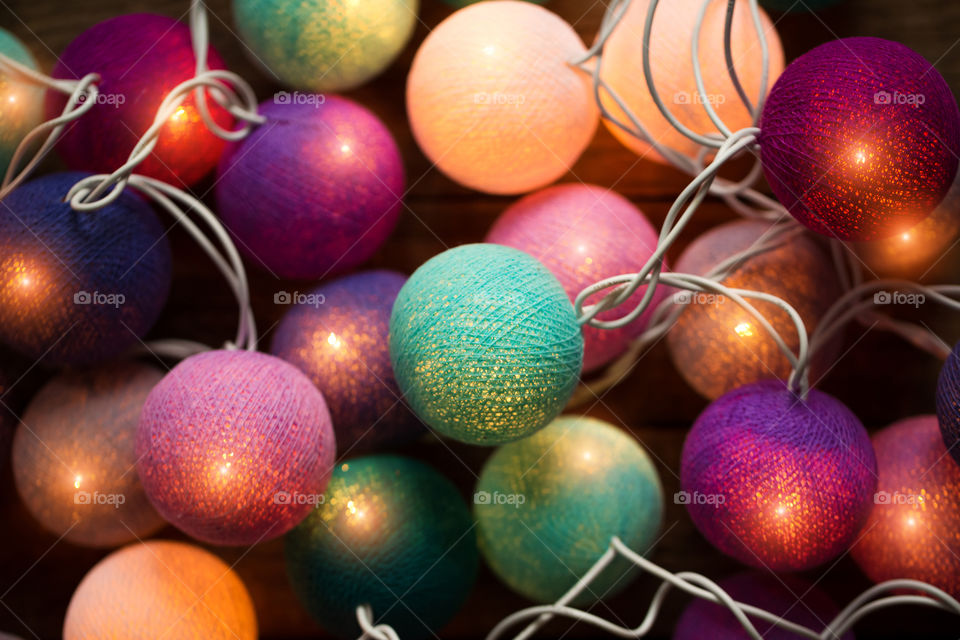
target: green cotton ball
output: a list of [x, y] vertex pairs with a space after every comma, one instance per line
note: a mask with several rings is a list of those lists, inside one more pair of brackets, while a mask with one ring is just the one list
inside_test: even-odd
[[472, 244], [450, 249], [430, 259], [413, 274], [401, 290], [393, 308], [390, 325], [390, 352], [396, 380], [408, 403], [422, 421], [441, 434], [470, 444], [496, 445], [526, 436], [544, 427], [561, 412], [578, 381], [583, 359], [583, 337], [571, 304], [558, 280], [537, 260], [518, 249], [492, 244]]
[[[656, 539], [663, 516], [662, 486], [650, 458], [630, 434], [605, 422], [583, 416], [562, 416], [533, 436], [502, 446], [490, 457], [482, 471], [474, 494], [474, 510], [481, 553], [492, 570], [515, 592], [541, 603], [555, 602], [583, 576], [609, 548], [612, 537], [617, 536], [629, 547], [642, 555]], [[636, 568], [619, 555], [572, 603], [578, 607], [615, 595], [629, 584]]]
[[[0, 179], [4, 175], [16, 149], [26, 134], [42, 121], [44, 90], [41, 86], [14, 79], [0, 72]], [[0, 28], [0, 53], [34, 70], [38, 70], [38, 65], [27, 48], [10, 32]]]

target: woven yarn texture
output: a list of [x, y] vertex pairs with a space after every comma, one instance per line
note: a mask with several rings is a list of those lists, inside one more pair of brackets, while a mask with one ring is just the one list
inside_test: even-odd
[[561, 285], [542, 264], [527, 254], [513, 248], [490, 244], [472, 244], [450, 249], [430, 259], [415, 272], [401, 290], [393, 308], [390, 325], [390, 353], [397, 381], [411, 407], [426, 424], [446, 436], [472, 444], [494, 445], [522, 437], [541, 429], [560, 413], [577, 383], [582, 363], [583, 341], [572, 307]]
[[877, 481], [877, 463], [867, 432], [854, 414], [836, 399], [813, 388], [804, 402], [778, 381], [763, 381], [734, 390], [712, 403], [698, 418], [685, 441], [682, 454], [681, 483], [688, 511], [699, 531], [717, 548], [747, 565], [778, 571], [802, 571], [834, 559], [854, 541], [869, 512]]
[[[481, 472], [473, 502], [481, 551], [488, 565], [511, 589], [532, 600], [543, 603], [556, 601], [608, 550], [612, 536], [619, 536], [628, 547], [644, 553], [657, 538], [663, 515], [662, 487], [651, 459], [630, 434], [602, 421], [582, 416], [561, 416], [533, 436], [501, 446], [489, 459]], [[573, 603], [582, 605], [613, 596], [629, 585], [635, 568], [630, 563], [618, 560], [605, 569]]]
[[408, 441], [423, 433], [423, 427], [404, 402], [396, 383], [390, 358], [388, 337], [390, 316], [394, 301], [407, 278], [398, 272], [383, 270], [372, 270], [349, 275], [324, 284], [310, 292], [303, 303], [295, 303], [280, 322], [273, 335], [271, 352], [301, 369], [321, 391], [330, 411], [337, 442], [341, 451], [356, 451]]
[[375, 623], [388, 623], [403, 638], [417, 640], [431, 637], [457, 613], [473, 587], [479, 563], [474, 526], [468, 509], [456, 488], [438, 472], [416, 460], [394, 456], [373, 456], [354, 459], [336, 466], [323, 503], [285, 538], [288, 576], [298, 597], [324, 629], [346, 640], [362, 635], [356, 620], [356, 607], [366, 602], [371, 605]]
[[389, 131], [373, 113], [344, 97], [312, 95], [323, 103], [295, 103], [270, 100], [260, 104], [259, 112], [268, 119], [243, 140], [230, 145], [219, 164], [216, 194], [220, 216], [252, 263], [262, 265], [283, 278], [318, 279], [334, 271], [348, 270], [367, 260], [382, 245], [395, 226], [401, 211], [405, 177], [401, 154]]
[[902, 44], [878, 38], [859, 37], [832, 41], [814, 48], [791, 63], [773, 86], [761, 115], [759, 141], [764, 173], [775, 195], [799, 221], [817, 232], [847, 240], [871, 240], [901, 234], [927, 216], [944, 197], [957, 172], [960, 147], [960, 110], [945, 80], [924, 58]]
[[335, 454], [335, 444], [329, 414], [322, 396], [310, 380], [292, 365], [270, 355], [239, 350], [204, 352], [181, 361], [151, 392], [142, 410], [136, 444], [137, 470], [152, 503], [167, 521], [199, 540], [218, 545], [250, 545], [278, 537], [300, 522], [317, 502], [328, 481]]
[[171, 280], [171, 256], [164, 229], [147, 203], [132, 191], [124, 192], [115, 202], [95, 212], [76, 212], [63, 199], [72, 185], [89, 174], [68, 172], [47, 175], [27, 182], [8, 195], [0, 208], [0, 341], [34, 360], [42, 358], [51, 365], [90, 364], [110, 359], [131, 346], [151, 328], [166, 302]]
[[942, 367], [939, 375], [936, 396], [936, 411], [944, 443], [948, 451], [955, 461], [960, 464], [960, 407], [960, 342], [953, 349]]

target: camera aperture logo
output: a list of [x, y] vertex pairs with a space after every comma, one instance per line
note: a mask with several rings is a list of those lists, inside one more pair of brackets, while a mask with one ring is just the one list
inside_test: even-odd
[[274, 304], [281, 305], [288, 305], [311, 306], [317, 308], [325, 303], [325, 294], [309, 293], [279, 291], [274, 294]]
[[725, 504], [725, 495], [721, 494], [707, 494], [696, 491], [690, 492], [682, 490], [674, 494], [674, 503], [682, 505], [712, 505], [715, 507]]
[[526, 502], [526, 496], [523, 494], [508, 494], [497, 491], [492, 492], [484, 491], [477, 491], [474, 495], [474, 504], [479, 505], [501, 505], [512, 506], [517, 509]]
[[82, 291], [74, 292], [73, 301], [75, 305], [89, 305], [112, 306], [117, 309], [124, 304], [126, 299], [124, 294], [120, 293], [104, 293], [97, 291], [92, 292]]
[[297, 91], [292, 92], [280, 91], [274, 94], [274, 103], [284, 105], [311, 105], [317, 108], [325, 104], [326, 98], [325, 94], [304, 93]]
[[873, 301], [875, 305], [888, 305], [892, 304], [901, 305], [910, 305], [917, 308], [924, 304], [926, 299], [925, 295], [921, 293], [894, 291], [878, 291], [875, 292]]
[[124, 494], [120, 493], [102, 493], [98, 491], [77, 491], [74, 495], [74, 504], [79, 505], [99, 506], [110, 505], [119, 510], [121, 505], [125, 504], [126, 499]]
[[306, 494], [295, 492], [280, 491], [275, 494], [273, 500], [275, 504], [282, 505], [310, 505], [317, 507], [324, 504], [326, 497], [322, 494]]

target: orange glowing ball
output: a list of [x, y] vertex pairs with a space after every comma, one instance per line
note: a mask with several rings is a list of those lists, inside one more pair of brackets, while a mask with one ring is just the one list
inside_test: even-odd
[[[704, 98], [697, 89], [693, 68], [691, 44], [702, 2], [691, 0], [672, 0], [658, 4], [651, 30], [650, 57], [652, 76], [660, 98], [679, 121], [698, 134], [718, 133], [704, 108]], [[672, 127], [656, 106], [644, 78], [642, 48], [644, 27], [651, 0], [634, 0], [605, 45], [601, 77], [643, 125], [654, 140], [687, 156], [695, 156], [701, 148]], [[705, 98], [732, 132], [753, 125], [752, 116], [743, 105], [727, 70], [724, 53], [724, 28], [727, 0], [713, 0], [707, 7], [699, 40], [699, 57], [705, 88]], [[740, 82], [755, 106], [763, 77], [759, 38], [753, 24], [748, 0], [736, 0], [731, 39], [732, 57]], [[778, 34], [766, 14], [761, 11], [761, 20], [769, 49], [768, 90], [784, 69], [784, 55]], [[606, 122], [609, 129], [623, 144], [638, 154], [663, 163], [663, 158], [646, 143], [631, 136], [611, 122]], [[600, 93], [604, 105], [619, 121], [630, 122], [607, 93]]]
[[430, 33], [415, 56], [407, 84], [407, 107], [414, 136], [421, 149], [448, 177], [472, 189], [495, 194], [518, 194], [548, 185], [568, 171], [592, 139], [599, 117], [588, 75], [567, 64], [585, 54], [585, 46], [570, 25], [546, 9], [530, 3], [511, 0], [493, 0], [472, 5], [454, 13]]
[[63, 630], [64, 640], [150, 640], [161, 638], [184, 640], [257, 640], [257, 623], [251, 598], [237, 574], [219, 558], [196, 546], [173, 541], [151, 541], [128, 546], [114, 552], [94, 566], [81, 582], [70, 601]]

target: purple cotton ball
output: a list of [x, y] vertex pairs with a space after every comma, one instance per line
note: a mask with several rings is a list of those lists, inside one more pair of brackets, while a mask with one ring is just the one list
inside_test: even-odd
[[764, 172], [773, 192], [797, 220], [817, 232], [847, 240], [874, 240], [905, 232], [927, 216], [945, 196], [957, 172], [960, 149], [960, 111], [945, 80], [923, 57], [902, 44], [878, 38], [860, 37], [833, 41], [816, 47], [788, 65], [767, 97], [760, 122], [759, 142]]
[[396, 224], [401, 209], [405, 180], [401, 154], [388, 129], [374, 114], [358, 104], [341, 97], [294, 93], [281, 95], [260, 105], [260, 113], [268, 119], [244, 140], [231, 145], [220, 161], [216, 193], [221, 219], [239, 241], [240, 249], [252, 260], [283, 278], [318, 279], [332, 272], [343, 272], [366, 261], [385, 241]]
[[718, 549], [748, 565], [779, 571], [802, 571], [831, 560], [848, 548], [868, 516], [877, 482], [877, 463], [869, 436], [857, 417], [837, 399], [813, 389], [804, 401], [779, 381], [769, 380], [740, 387], [724, 395], [708, 406], [695, 422], [683, 445], [680, 501], [684, 502], [699, 532]]
[[402, 442], [421, 433], [423, 427], [404, 403], [394, 377], [389, 351], [389, 320], [394, 301], [407, 278], [402, 274], [384, 269], [353, 274], [321, 285], [306, 298], [309, 304], [294, 304], [279, 324], [273, 338], [271, 352], [300, 368], [322, 392], [330, 410], [339, 447], [343, 453], [355, 447], [360, 451]]
[[282, 360], [266, 354], [239, 350], [206, 352], [186, 358], [164, 377], [148, 396], [141, 413], [136, 442], [137, 470], [150, 502], [165, 519], [194, 538], [217, 545], [251, 545], [283, 535], [302, 520], [320, 502], [332, 469], [336, 450], [329, 413], [321, 393], [299, 370]]
[[944, 363], [940, 371], [936, 393], [936, 412], [942, 437], [947, 450], [955, 461], [960, 464], [960, 407], [960, 343], [957, 343], [954, 347]]

